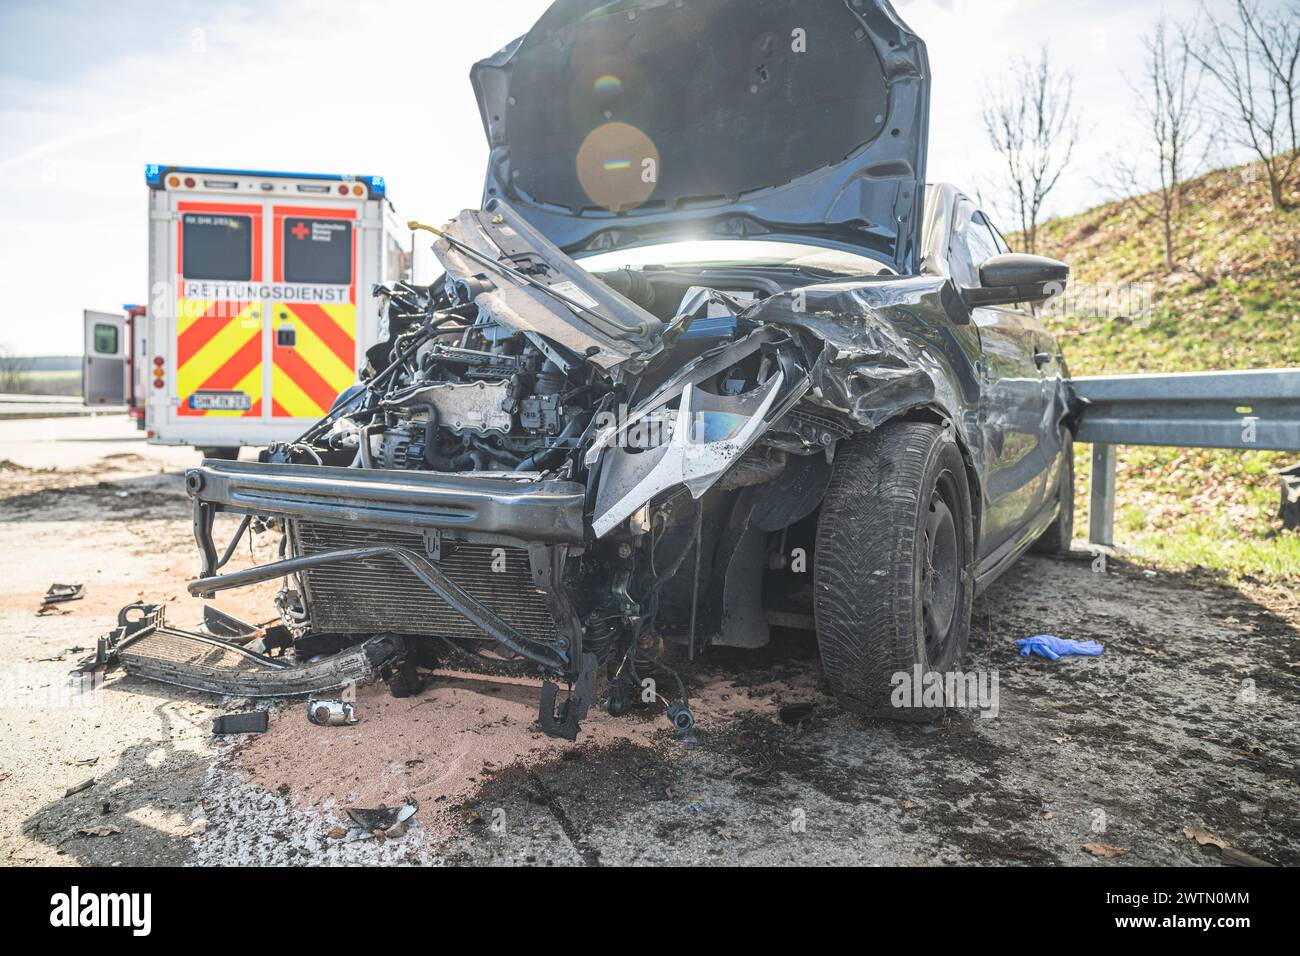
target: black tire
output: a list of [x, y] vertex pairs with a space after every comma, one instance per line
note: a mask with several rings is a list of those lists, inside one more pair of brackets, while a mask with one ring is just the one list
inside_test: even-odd
[[841, 704], [851, 711], [913, 722], [931, 721], [942, 715], [943, 707], [893, 706], [895, 675], [935, 672], [944, 673], [960, 668], [966, 654], [973, 592], [971, 565], [975, 551], [971, 503], [962, 454], [945, 430], [930, 423], [896, 422], [840, 444], [819, 515], [814, 573], [816, 629], [825, 676]]
[[198, 449], [204, 458], [223, 460], [237, 460], [239, 455], [240, 450], [239, 446], [215, 446], [213, 447], [203, 447]]
[[1030, 547], [1031, 552], [1059, 556], [1069, 555], [1073, 536], [1075, 483], [1074, 475], [1073, 435], [1068, 429], [1062, 428], [1062, 466], [1058, 472], [1058, 483], [1056, 494], [1060, 504], [1059, 512], [1053, 523]]

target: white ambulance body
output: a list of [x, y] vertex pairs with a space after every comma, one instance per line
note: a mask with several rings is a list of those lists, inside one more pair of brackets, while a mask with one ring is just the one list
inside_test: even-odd
[[354, 381], [367, 349], [379, 340], [379, 313], [370, 285], [408, 279], [411, 255], [402, 240], [406, 235], [386, 197], [383, 178], [227, 170], [149, 165], [146, 169], [150, 222], [149, 260], [150, 292], [144, 324], [145, 361], [137, 371], [142, 388], [148, 439], [153, 443], [194, 445], [215, 456], [232, 456], [240, 446], [292, 440], [328, 411], [337, 395]]

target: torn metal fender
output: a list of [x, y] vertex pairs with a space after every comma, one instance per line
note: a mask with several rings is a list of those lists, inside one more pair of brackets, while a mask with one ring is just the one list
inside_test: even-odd
[[938, 275], [909, 278], [889, 278], [874, 282], [853, 281], [820, 284], [769, 297], [747, 310], [742, 317], [780, 327], [794, 335], [808, 356], [810, 387], [806, 401], [833, 410], [865, 432], [917, 409], [926, 409], [951, 422], [957, 439], [968, 454], [977, 476], [985, 474], [986, 438], [981, 422], [980, 333], [951, 281]]
[[950, 280], [938, 276], [907, 279], [889, 278], [873, 284], [860, 281], [820, 284], [769, 297], [743, 313], [745, 319], [782, 326], [798, 335], [811, 363], [809, 401], [837, 411], [869, 431], [909, 409], [928, 405], [939, 408], [959, 425], [963, 410], [977, 406], [980, 385], [971, 371], [980, 354], [979, 334]]

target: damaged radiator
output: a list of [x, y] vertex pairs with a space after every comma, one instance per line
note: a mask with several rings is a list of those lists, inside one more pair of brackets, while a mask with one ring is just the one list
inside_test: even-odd
[[[379, 632], [472, 639], [485, 637], [482, 631], [425, 586], [407, 567], [389, 555], [328, 564], [303, 571], [302, 576], [313, 632], [354, 634]], [[443, 540], [432, 554], [423, 535], [298, 520], [289, 524], [295, 555], [308, 555], [336, 549], [381, 545], [395, 545], [429, 555], [442, 572], [522, 634], [537, 641], [555, 643], [557, 629], [543, 592], [534, 585], [526, 549]]]
[[85, 673], [118, 664], [131, 674], [206, 692], [253, 697], [292, 696], [326, 691], [371, 681], [397, 662], [405, 649], [402, 640], [392, 635], [382, 635], [310, 664], [296, 665], [283, 658], [272, 658], [214, 635], [182, 630], [166, 623], [164, 607], [138, 604], [123, 609], [113, 633], [101, 639], [95, 655], [80, 664], [79, 671]]

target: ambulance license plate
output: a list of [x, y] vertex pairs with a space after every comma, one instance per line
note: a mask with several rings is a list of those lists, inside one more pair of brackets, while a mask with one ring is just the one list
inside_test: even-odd
[[194, 393], [189, 400], [190, 407], [195, 410], [245, 411], [251, 408], [251, 397], [246, 393], [238, 391], [203, 391]]

